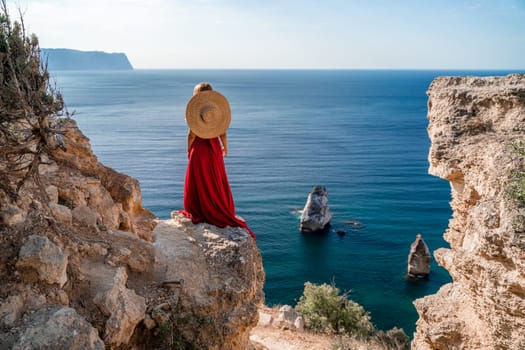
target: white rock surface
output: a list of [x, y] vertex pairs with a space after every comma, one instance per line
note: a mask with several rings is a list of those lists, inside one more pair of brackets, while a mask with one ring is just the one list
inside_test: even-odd
[[113, 346], [117, 346], [128, 343], [138, 323], [144, 319], [146, 310], [146, 303], [145, 299], [126, 287], [127, 275], [125, 268], [117, 268], [108, 289], [99, 292], [94, 298], [94, 302], [108, 318], [105, 327], [105, 342]]
[[331, 221], [332, 216], [328, 206], [328, 193], [325, 186], [320, 185], [316, 185], [309, 194], [300, 219], [300, 230], [304, 232], [314, 232], [323, 230]]

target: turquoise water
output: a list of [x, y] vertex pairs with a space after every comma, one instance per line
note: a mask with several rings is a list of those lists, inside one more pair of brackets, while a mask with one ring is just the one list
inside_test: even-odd
[[[128, 72], [55, 72], [54, 77], [83, 132], [90, 138], [94, 151], [103, 163], [139, 179], [142, 187], [144, 205], [161, 218], [168, 218], [170, 211], [182, 208], [183, 186], [186, 163], [186, 126], [184, 120], [185, 107], [196, 82], [209, 81], [230, 100], [233, 115], [229, 135], [229, 153], [226, 164], [238, 214], [244, 217], [257, 235], [266, 273], [265, 293], [267, 304], [294, 304], [301, 294], [305, 281], [335, 283], [340, 289], [352, 291], [351, 297], [371, 312], [374, 323], [380, 328], [402, 327], [411, 335], [417, 315], [412, 305], [414, 299], [433, 293], [450, 280], [448, 273], [433, 262], [431, 278], [427, 281], [407, 282], [405, 276], [408, 250], [417, 233], [421, 233], [432, 251], [448, 245], [441, 239], [451, 213], [449, 206], [450, 192], [448, 183], [427, 174], [429, 140], [426, 133], [426, 90], [433, 78], [439, 75], [457, 75], [465, 72], [399, 71], [137, 70]], [[333, 219], [330, 231], [317, 235], [298, 232], [299, 215], [294, 211], [303, 207], [308, 193], [316, 183], [327, 186]], [[500, 75], [504, 72], [466, 72], [477, 75]], [[358, 227], [345, 225], [351, 219], [363, 224]], [[347, 232], [342, 238], [336, 232], [339, 228]]]

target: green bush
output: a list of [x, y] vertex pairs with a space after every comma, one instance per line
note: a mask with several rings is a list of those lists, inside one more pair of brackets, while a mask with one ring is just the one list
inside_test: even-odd
[[317, 331], [326, 331], [330, 330], [340, 334], [343, 333], [355, 336], [361, 338], [367, 338], [374, 332], [374, 327], [370, 320], [370, 315], [362, 306], [348, 299], [348, 293], [340, 294], [340, 290], [333, 285], [324, 284], [318, 285], [306, 281], [303, 294], [300, 298], [295, 310], [304, 317], [308, 327]]

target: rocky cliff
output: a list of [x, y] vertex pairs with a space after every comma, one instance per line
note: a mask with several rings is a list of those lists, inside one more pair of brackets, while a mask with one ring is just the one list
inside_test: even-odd
[[429, 156], [430, 173], [451, 182], [453, 216], [444, 236], [451, 249], [440, 248], [434, 254], [437, 262], [449, 271], [453, 282], [442, 287], [436, 294], [417, 300], [415, 305], [420, 316], [412, 345], [414, 349], [525, 349], [525, 103], [525, 75], [511, 75], [504, 77], [441, 77], [433, 81], [428, 91], [428, 132], [432, 143]]
[[[39, 157], [38, 176], [26, 179], [17, 197], [4, 190], [0, 195], [0, 349], [185, 349], [243, 349], [248, 347], [249, 330], [257, 323], [257, 305], [262, 303], [264, 275], [260, 254], [253, 240], [246, 231], [239, 228], [220, 229], [206, 224], [195, 225], [175, 212], [171, 220], [159, 220], [141, 204], [141, 194], [138, 181], [101, 164], [91, 150], [88, 140], [71, 119], [60, 119], [54, 127], [63, 136], [56, 139], [57, 147], [51, 147]], [[16, 180], [16, 173], [8, 181]]]

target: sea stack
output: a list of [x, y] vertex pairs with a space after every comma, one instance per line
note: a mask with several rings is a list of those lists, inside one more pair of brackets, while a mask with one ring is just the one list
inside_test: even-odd
[[408, 257], [408, 263], [407, 276], [409, 279], [422, 278], [427, 278], [430, 273], [430, 267], [431, 257], [429, 249], [422, 237], [421, 234], [417, 234], [416, 239], [411, 245], [410, 250]]
[[300, 231], [305, 232], [314, 232], [323, 230], [329, 223], [332, 217], [332, 216], [328, 207], [328, 193], [325, 186], [319, 185], [315, 185], [309, 194], [300, 219]]

